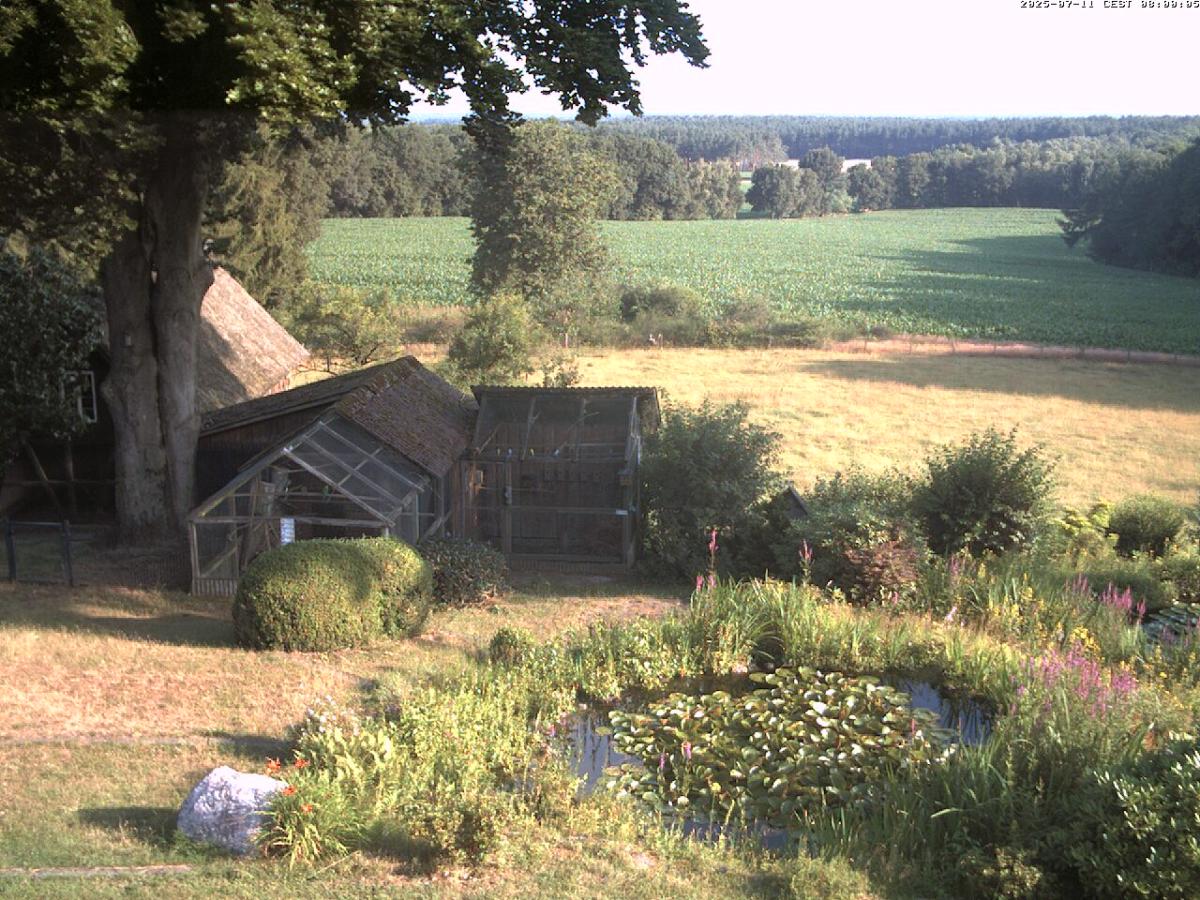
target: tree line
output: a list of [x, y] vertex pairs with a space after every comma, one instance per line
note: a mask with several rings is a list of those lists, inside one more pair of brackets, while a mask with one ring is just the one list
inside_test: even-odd
[[866, 159], [882, 156], [903, 156], [955, 145], [987, 146], [995, 142], [1018, 143], [1080, 138], [1118, 138], [1137, 144], [1166, 137], [1189, 139], [1200, 135], [1200, 117], [1128, 116], [951, 119], [941, 118], [780, 116], [651, 116], [608, 120], [600, 125], [601, 130], [643, 136], [668, 143], [687, 159], [735, 159], [753, 168], [767, 163], [799, 158], [811, 150], [827, 147], [847, 159]]

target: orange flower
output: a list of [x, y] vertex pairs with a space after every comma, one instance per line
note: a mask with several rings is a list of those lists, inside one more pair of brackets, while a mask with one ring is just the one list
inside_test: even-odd
[[301, 808], [301, 812], [305, 814], [309, 814], [313, 811], [313, 807], [311, 803], [304, 803]]
[[281, 764], [279, 760], [275, 758], [267, 758], [266, 765], [266, 773], [269, 775], [273, 775], [279, 772], [281, 768]]
[[290, 796], [296, 793], [296, 789], [293, 785], [289, 785], [282, 789], [282, 794], [285, 796]]
[[296, 769], [302, 769], [306, 767], [310, 764], [309, 761], [303, 758], [297, 758], [293, 764]]

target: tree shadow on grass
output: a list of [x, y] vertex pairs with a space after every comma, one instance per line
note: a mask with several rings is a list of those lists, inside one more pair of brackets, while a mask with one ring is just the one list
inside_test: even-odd
[[179, 809], [167, 807], [96, 807], [77, 810], [78, 819], [82, 824], [115, 832], [122, 836], [158, 849], [170, 849], [176, 844], [176, 821]]
[[[44, 589], [6, 597], [7, 602], [0, 602], [0, 618], [10, 626], [76, 631], [177, 645], [215, 648], [235, 646], [233, 625], [224, 604], [218, 609], [199, 604], [176, 611], [164, 610], [163, 604], [139, 601], [136, 597], [121, 596], [110, 601], [69, 592]], [[110, 615], [98, 607], [108, 606], [127, 615]]]
[[1131, 365], [1067, 359], [1044, 362], [1022, 358], [939, 354], [927, 356], [919, 354], [819, 360], [800, 363], [798, 371], [848, 382], [866, 382], [1034, 397], [1057, 397], [1089, 404], [1127, 410], [1153, 410], [1200, 414], [1200, 370], [1162, 365]]

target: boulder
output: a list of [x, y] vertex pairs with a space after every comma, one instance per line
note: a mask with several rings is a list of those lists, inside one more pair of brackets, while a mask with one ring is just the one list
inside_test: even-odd
[[255, 851], [254, 839], [265, 820], [265, 810], [273, 794], [286, 786], [284, 782], [261, 774], [243, 773], [223, 765], [213, 770], [199, 782], [186, 799], [180, 811], [177, 822], [178, 830], [191, 840], [216, 846], [238, 855], [248, 855]]

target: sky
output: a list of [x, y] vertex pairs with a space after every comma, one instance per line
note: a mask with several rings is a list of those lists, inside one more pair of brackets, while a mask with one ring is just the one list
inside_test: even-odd
[[[695, 114], [897, 116], [1200, 115], [1197, 67], [1200, 9], [1178, 0], [1178, 8], [1143, 8], [1138, 0], [1123, 8], [1105, 8], [1105, 0], [1075, 0], [1075, 8], [1021, 8], [1022, 0], [692, 0], [689, 8], [700, 16], [711, 54], [708, 69], [693, 68], [677, 57], [653, 57], [638, 74], [645, 114]], [[513, 107], [530, 116], [562, 114], [556, 99], [531, 92], [514, 99]], [[419, 107], [413, 117], [464, 114], [467, 105], [460, 96], [444, 107]]]

